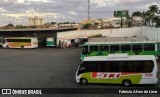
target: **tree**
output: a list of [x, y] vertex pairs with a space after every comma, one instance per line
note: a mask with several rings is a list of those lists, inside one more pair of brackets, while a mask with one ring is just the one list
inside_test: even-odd
[[[137, 12], [133, 12], [132, 17], [134, 20], [134, 17], [142, 17], [142, 13], [139, 11], [135, 11]], [[138, 22], [136, 21], [132, 22], [135, 23], [133, 24], [138, 26]]]
[[128, 15], [126, 18], [127, 18], [128, 27], [132, 27], [132, 17]]
[[25, 29], [30, 28], [28, 26], [20, 25], [16, 25], [15, 28], [18, 29]]
[[10, 22], [7, 26], [6, 24], [6, 27], [13, 27], [15, 26], [11, 23]]
[[150, 20], [149, 23], [152, 21], [152, 27], [154, 22], [155, 16], [155, 15], [159, 13], [159, 9], [157, 5], [151, 5], [150, 7], [149, 5], [149, 10], [147, 11], [149, 16], [148, 19]]
[[146, 24], [150, 24], [148, 25], [150, 26], [151, 21], [153, 17], [148, 10], [147, 12], [146, 10], [146, 14], [145, 12], [146, 16], [146, 19], [145, 17]]
[[158, 20], [159, 22], [160, 17], [158, 16], [154, 16], [152, 19], [152, 26], [153, 24], [153, 23], [157, 23]]
[[149, 8], [148, 12], [149, 12], [151, 16], [153, 16], [157, 13], [158, 14], [159, 13], [159, 9], [157, 5], [153, 5], [149, 6]]
[[139, 11], [135, 11], [137, 12], [133, 12], [132, 17], [137, 16], [141, 17], [142, 15], [143, 14]]
[[156, 23], [156, 27], [160, 27], [160, 17]]
[[141, 16], [143, 20], [142, 23], [143, 21], [143, 25], [147, 25], [147, 23], [146, 19], [148, 15], [147, 16], [147, 12], [143, 11], [142, 14], [142, 16]]
[[63, 22], [63, 24], [70, 24], [70, 22]]
[[58, 24], [56, 22], [52, 22], [49, 24]]
[[88, 28], [92, 25], [90, 24], [85, 24], [81, 27], [84, 29], [90, 29]]

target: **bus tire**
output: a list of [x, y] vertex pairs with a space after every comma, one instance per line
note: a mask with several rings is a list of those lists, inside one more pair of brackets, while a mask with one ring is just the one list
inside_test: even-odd
[[6, 48], [8, 49], [9, 47], [7, 44]]
[[131, 81], [129, 80], [123, 80], [122, 84], [124, 85], [122, 86], [129, 87], [131, 85]]
[[83, 78], [81, 80], [80, 78], [80, 82], [82, 85], [86, 85], [88, 83], [87, 79]]
[[22, 51], [24, 48], [23, 44], [21, 47]]

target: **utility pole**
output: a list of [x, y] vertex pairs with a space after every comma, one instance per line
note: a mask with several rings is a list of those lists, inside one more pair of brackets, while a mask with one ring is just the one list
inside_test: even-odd
[[88, 0], [88, 20], [90, 20], [90, 0]]

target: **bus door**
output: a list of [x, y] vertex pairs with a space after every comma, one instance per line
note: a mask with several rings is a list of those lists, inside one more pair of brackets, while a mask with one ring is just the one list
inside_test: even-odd
[[2, 44], [3, 47], [6, 47], [7, 45], [7, 40], [5, 39], [3, 39]]

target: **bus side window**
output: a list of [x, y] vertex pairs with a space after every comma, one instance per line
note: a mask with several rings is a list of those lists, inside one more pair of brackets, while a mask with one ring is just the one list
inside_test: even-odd
[[144, 51], [154, 51], [155, 49], [155, 45], [153, 44], [144, 44]]
[[142, 61], [134, 61], [133, 63], [132, 61], [133, 67], [133, 72], [143, 72], [144, 65]]
[[110, 64], [110, 66], [109, 71], [112, 72], [118, 72], [118, 65], [116, 61], [109, 62]]
[[144, 70], [142, 70], [146, 73], [147, 72], [152, 72], [153, 70], [154, 65], [152, 61], [146, 61], [148, 62], [143, 62], [144, 64]]
[[98, 46], [90, 46], [90, 52], [98, 51]]
[[118, 45], [111, 45], [110, 48], [110, 52], [120, 51], [120, 46]]
[[132, 51], [142, 51], [142, 45], [132, 45]]
[[102, 72], [102, 64], [101, 63], [103, 62], [100, 61], [96, 63], [96, 72]]
[[104, 70], [105, 68], [105, 72], [109, 72], [110, 64], [109, 62], [106, 62], [104, 66], [105, 66]]
[[109, 52], [109, 46], [100, 46], [100, 51], [105, 51]]
[[118, 66], [119, 67], [117, 71], [119, 72], [123, 72], [123, 67], [125, 63], [126, 62], [121, 61], [117, 61], [116, 63]]
[[128, 68], [127, 72], [134, 72], [135, 71], [133, 62], [131, 61], [126, 62], [128, 61], [124, 62], [128, 65]]
[[121, 51], [131, 51], [131, 45], [121, 45]]
[[94, 71], [94, 67], [92, 66], [94, 66], [94, 62], [89, 61], [85, 63], [85, 68], [86, 68], [85, 72], [90, 72]]
[[83, 55], [84, 54], [88, 54], [88, 46], [84, 46], [82, 50]]
[[138, 62], [137, 60], [137, 72], [144, 72], [144, 62]]
[[128, 67], [127, 63], [126, 65], [125, 63], [123, 66], [123, 72], [129, 72]]
[[30, 43], [31, 41], [31, 39], [24, 39], [23, 42], [25, 42]]
[[98, 66], [97, 71], [100, 72], [107, 72], [108, 70], [106, 69], [109, 69], [105, 67], [107, 66], [106, 62], [102, 61], [100, 61], [99, 63], [98, 61], [97, 68]]

